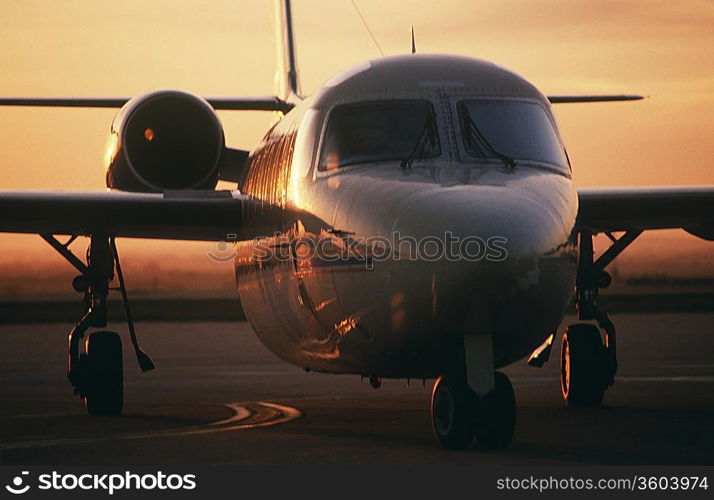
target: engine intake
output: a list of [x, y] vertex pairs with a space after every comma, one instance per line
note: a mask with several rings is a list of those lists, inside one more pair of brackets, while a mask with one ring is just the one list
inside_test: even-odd
[[127, 191], [156, 192], [171, 189], [214, 189], [218, 181], [221, 158], [226, 148], [222, 125], [211, 105], [200, 97], [180, 91], [164, 90], [141, 95], [128, 101], [116, 116], [112, 125], [110, 146], [107, 158], [106, 187]]

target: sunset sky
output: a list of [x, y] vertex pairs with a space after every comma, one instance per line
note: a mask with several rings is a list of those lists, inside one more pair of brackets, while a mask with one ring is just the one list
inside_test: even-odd
[[[438, 2], [393, 0], [356, 0], [386, 55], [409, 51], [409, 27], [414, 24], [418, 52], [457, 53], [492, 60], [526, 77], [545, 93], [642, 93], [650, 99], [634, 103], [556, 105], [556, 114], [574, 166], [578, 186], [714, 184], [714, 0], [654, 1], [500, 0], [496, 1], [444, 0]], [[179, 88], [203, 95], [260, 95], [273, 93], [274, 63], [272, 0], [209, 0], [201, 2], [183, 0], [100, 2], [90, 0], [4, 2], [0, 25], [0, 96], [130, 96], [157, 88]], [[102, 161], [113, 110], [0, 109], [0, 189], [104, 189]], [[342, 68], [380, 55], [349, 0], [294, 0], [294, 12], [303, 90], [308, 94]], [[255, 146], [273, 117], [268, 113], [222, 112], [228, 145], [249, 149]], [[0, 236], [0, 248], [6, 261], [20, 249], [30, 251], [41, 246], [36, 237]], [[701, 250], [705, 245], [677, 232], [671, 239]]]

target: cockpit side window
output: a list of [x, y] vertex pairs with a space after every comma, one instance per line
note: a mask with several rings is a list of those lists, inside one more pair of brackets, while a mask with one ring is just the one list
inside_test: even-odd
[[433, 105], [427, 100], [401, 100], [379, 101], [340, 105], [334, 108], [330, 114], [320, 157], [320, 170], [330, 170], [356, 164], [399, 160], [408, 161], [440, 157], [441, 151], [436, 116]]
[[537, 103], [521, 101], [474, 99], [460, 101], [457, 105], [457, 111], [466, 154], [471, 158], [478, 160], [491, 160], [505, 156], [515, 161], [522, 160], [546, 163], [568, 168], [569, 163], [552, 123], [543, 108]]

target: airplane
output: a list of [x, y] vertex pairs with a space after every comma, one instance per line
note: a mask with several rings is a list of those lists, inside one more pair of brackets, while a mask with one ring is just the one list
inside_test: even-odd
[[[139, 347], [115, 239], [119, 237], [231, 242], [238, 295], [247, 318], [260, 340], [278, 357], [307, 371], [361, 375], [377, 388], [385, 378], [435, 380], [431, 396], [432, 428], [441, 447], [460, 450], [476, 442], [484, 448], [503, 449], [511, 443], [516, 423], [516, 401], [510, 380], [499, 369], [528, 357], [528, 364], [541, 367], [549, 358], [555, 335], [572, 300], [580, 322], [567, 326], [561, 338], [561, 395], [569, 406], [598, 406], [616, 377], [617, 329], [597, 303], [598, 293], [612, 282], [605, 268], [644, 231], [679, 227], [700, 238], [714, 241], [714, 186], [575, 189], [572, 168], [550, 105], [554, 104], [638, 100], [636, 95], [545, 95], [522, 77], [491, 62], [463, 56], [417, 53], [412, 39], [412, 53], [383, 57], [354, 65], [330, 79], [310, 97], [301, 93], [290, 0], [276, 0], [279, 53], [278, 88], [273, 96], [206, 98], [175, 90], [159, 90], [129, 98], [0, 97], [0, 105], [120, 108], [110, 127], [111, 146], [106, 157], [106, 192], [0, 191], [0, 232], [38, 234], [79, 272], [71, 286], [84, 295], [85, 312], [68, 336], [68, 378], [91, 415], [120, 414], [123, 407], [123, 364], [120, 335], [107, 329], [107, 299], [113, 279], [118, 282], [133, 348], [143, 372], [155, 368], [151, 358]], [[274, 112], [279, 118], [252, 152], [227, 147], [217, 110], [260, 110]], [[85, 261], [72, 252], [71, 245], [79, 236], [90, 239]], [[596, 257], [592, 240], [598, 234], [608, 235], [612, 245]], [[215, 190], [219, 179], [238, 184], [235, 190]]]

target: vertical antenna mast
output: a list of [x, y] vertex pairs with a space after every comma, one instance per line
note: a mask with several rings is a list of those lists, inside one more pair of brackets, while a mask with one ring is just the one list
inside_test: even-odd
[[276, 91], [279, 97], [289, 102], [302, 98], [297, 68], [296, 54], [294, 38], [293, 20], [290, 0], [275, 0], [274, 10], [275, 14], [277, 70], [276, 71]]

